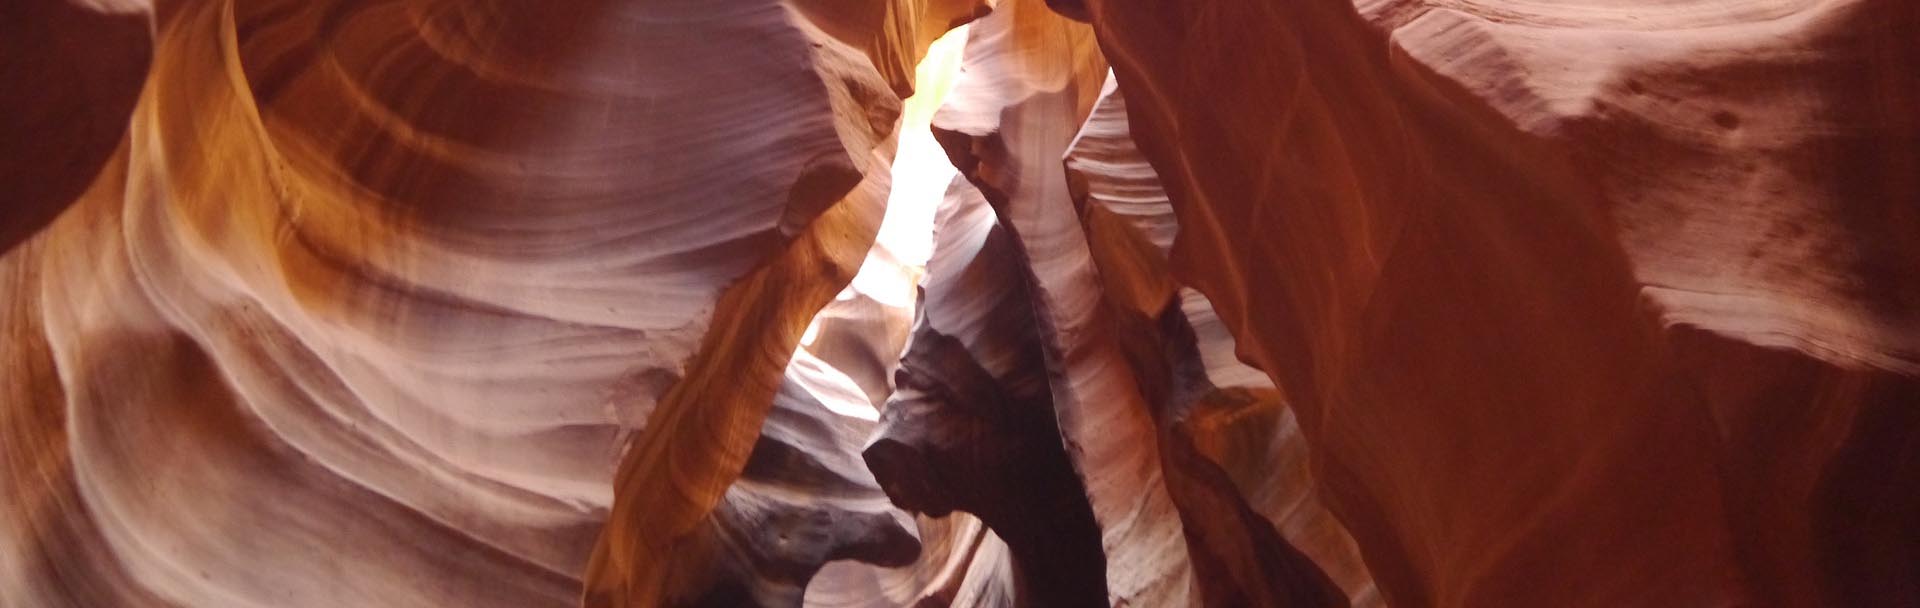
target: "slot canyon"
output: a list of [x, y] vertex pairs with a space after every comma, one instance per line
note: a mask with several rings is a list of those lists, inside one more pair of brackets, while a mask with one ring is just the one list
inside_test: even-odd
[[983, 607], [1920, 607], [1920, 1], [1883, 0], [0, 0], [0, 607], [788, 608]]

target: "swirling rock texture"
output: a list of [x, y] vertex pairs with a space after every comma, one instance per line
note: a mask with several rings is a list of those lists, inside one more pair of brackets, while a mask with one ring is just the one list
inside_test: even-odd
[[[1902, 0], [1299, 0], [1229, 3], [1135, 0], [757, 0], [543, 3], [435, 0], [16, 0], [0, 11], [0, 457], [0, 606], [1476, 606], [1920, 606], [1920, 69], [1920, 4]], [[951, 83], [919, 63], [942, 35], [966, 22]], [[959, 177], [912, 168], [928, 123]]]
[[1019, 250], [979, 193], [966, 183], [957, 183], [936, 224], [936, 246], [924, 287], [926, 297], [896, 377], [896, 389], [881, 415], [880, 428], [865, 451], [865, 459], [895, 505], [939, 517], [957, 510], [975, 514], [1005, 542], [1011, 555], [1013, 596], [1029, 599], [1021, 605], [1097, 606], [1107, 598], [1100, 538], [1088, 500], [1060, 442], [1025, 274]]
[[[1339, 604], [1335, 597], [1345, 594], [1358, 606], [1379, 601], [1350, 537], [1312, 493], [1304, 439], [1282, 393], [1266, 376], [1234, 359], [1235, 344], [1205, 296], [1172, 282], [1165, 260], [1179, 230], [1173, 209], [1156, 174], [1129, 137], [1125, 101], [1110, 73], [1098, 100], [1064, 156], [1068, 186], [1101, 281], [1100, 289], [1142, 394], [1153, 410], [1171, 496], [1180, 512], [1207, 602], [1216, 605]], [[1317, 565], [1325, 567], [1343, 590], [1335, 591], [1315, 575]], [[1272, 537], [1276, 525], [1286, 540]]]
[[[746, 465], [802, 328], [851, 276], [879, 224], [897, 96], [865, 53], [828, 35], [779, 2], [736, 2], [717, 15], [706, 4], [600, 3], [557, 12], [521, 3], [347, 2], [165, 2], [150, 16], [153, 62], [115, 155], [54, 223], [6, 253], [7, 605], [569, 605], [606, 596], [639, 604], [709, 589], [663, 564], [699, 562], [714, 521], [736, 521], [752, 497], [715, 509]], [[898, 561], [897, 541], [870, 555], [853, 534], [822, 543], [827, 555]], [[753, 84], [742, 88], [705, 75], [725, 71]]]
[[1086, 486], [1086, 495], [1100, 528], [1108, 595], [1115, 604], [1178, 605], [1194, 600], [1187, 548], [1161, 475], [1149, 414], [1115, 341], [1105, 332], [1091, 257], [1073, 212], [1060, 159], [1099, 92], [1106, 69], [1089, 28], [1055, 14], [1038, 1], [1010, 1], [997, 4], [994, 13], [974, 25], [954, 92], [933, 122], [935, 133], [960, 171], [990, 203], [1024, 261], [1039, 353], [1050, 373], [1049, 391], [1058, 419], [1060, 436]]
[[1920, 527], [1916, 310], [1916, 246], [1920, 124], [1915, 121], [1920, 10], [1908, 2], [1461, 2], [1308, 0], [1243, 6], [1092, 0], [1083, 6], [1126, 93], [1132, 134], [1165, 183], [1180, 225], [1172, 274], [1209, 296], [1246, 357], [1284, 387], [1310, 445], [1322, 498], [1353, 534], [1386, 602], [1404, 605], [1910, 605], [1919, 601]]
[[[883, 566], [911, 565], [922, 550], [909, 519], [894, 509], [860, 461], [859, 438], [871, 433], [872, 420], [858, 415], [867, 398], [851, 380], [803, 350], [796, 352], [743, 472], [728, 490], [712, 519], [713, 533], [722, 547], [721, 558], [696, 561], [716, 569], [693, 603], [718, 606], [756, 605], [771, 606], [798, 605], [809, 581], [828, 560], [854, 559]], [[828, 399], [840, 400], [837, 406], [823, 402]]]

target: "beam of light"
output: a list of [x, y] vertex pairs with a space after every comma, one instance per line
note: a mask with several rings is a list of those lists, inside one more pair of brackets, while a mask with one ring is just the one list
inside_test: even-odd
[[[876, 314], [902, 317], [910, 321], [917, 293], [916, 285], [932, 252], [934, 215], [957, 172], [930, 132], [930, 120], [949, 92], [958, 73], [969, 26], [962, 25], [936, 40], [916, 67], [915, 94], [903, 101], [898, 144], [891, 169], [891, 186], [883, 219], [874, 243], [850, 285], [835, 297], [839, 302], [865, 295], [884, 307]], [[811, 368], [798, 376], [817, 383], [811, 388], [828, 409], [840, 415], [875, 421], [879, 414], [851, 378], [809, 353], [804, 356], [797, 352], [792, 365]], [[813, 318], [803, 333], [797, 350], [808, 350], [821, 336], [824, 310]]]
[[[905, 100], [902, 113], [899, 144], [892, 167], [892, 182], [884, 217], [876, 241], [875, 248], [854, 279], [852, 288], [887, 305], [911, 309], [915, 295], [914, 286], [931, 254], [934, 216], [946, 189], [957, 172], [930, 132], [930, 120], [953, 86], [970, 26], [963, 25], [936, 39], [916, 68], [915, 94]], [[891, 264], [873, 264], [875, 255], [891, 259]]]

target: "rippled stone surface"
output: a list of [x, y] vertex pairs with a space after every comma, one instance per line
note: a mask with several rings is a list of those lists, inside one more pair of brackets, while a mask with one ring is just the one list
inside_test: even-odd
[[1309, 1], [1233, 7], [1115, 0], [1084, 3], [1127, 98], [1132, 134], [1163, 180], [1180, 224], [1172, 275], [1205, 293], [1239, 341], [1240, 353], [1284, 387], [1310, 446], [1322, 497], [1352, 533], [1386, 601], [1402, 605], [1909, 604], [1914, 570], [1915, 499], [1916, 328], [1914, 275], [1879, 270], [1915, 266], [1917, 126], [1910, 111], [1920, 87], [1911, 69], [1920, 17], [1912, 3], [1877, 1], [1511, 2]]
[[[0, 8], [0, 603], [9, 606], [1323, 606], [1916, 605], [1920, 597], [1920, 96], [1920, 5], [1904, 0], [1299, 0], [1221, 4], [1142, 0], [590, 0], [562, 5], [488, 0], [17, 0]], [[918, 164], [943, 155], [959, 175]]]

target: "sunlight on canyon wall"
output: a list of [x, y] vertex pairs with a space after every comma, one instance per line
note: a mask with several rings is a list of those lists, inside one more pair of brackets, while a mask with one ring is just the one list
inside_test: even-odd
[[0, 4], [0, 607], [734, 608], [1920, 606], [1920, 3], [1909, 0], [649, 0], [10, 0]]

